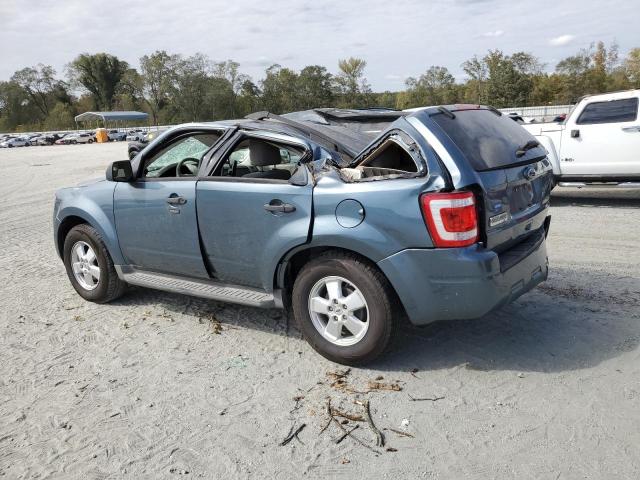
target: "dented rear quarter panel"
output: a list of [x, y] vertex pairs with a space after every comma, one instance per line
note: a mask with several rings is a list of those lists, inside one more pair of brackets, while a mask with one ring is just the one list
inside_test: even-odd
[[[407, 248], [431, 248], [433, 245], [423, 220], [418, 199], [422, 192], [441, 189], [444, 185], [443, 178], [436, 176], [408, 179], [394, 179], [364, 182], [346, 183], [340, 179], [338, 173], [334, 171], [320, 177], [314, 190], [314, 211], [313, 232], [310, 246], [330, 246], [343, 248], [357, 252], [376, 262], [400, 250]], [[360, 224], [351, 228], [342, 226], [337, 219], [336, 210], [339, 204], [346, 200], [354, 200], [360, 203], [364, 212], [364, 218]]]

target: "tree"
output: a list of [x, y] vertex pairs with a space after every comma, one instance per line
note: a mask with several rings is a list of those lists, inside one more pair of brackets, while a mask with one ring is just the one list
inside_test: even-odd
[[298, 92], [296, 85], [298, 81], [298, 74], [294, 71], [288, 68], [284, 68], [277, 64], [275, 64], [267, 68], [265, 77], [261, 83], [262, 97], [262, 103], [264, 108], [273, 113], [279, 114], [294, 111], [299, 103]]
[[629, 80], [634, 88], [640, 88], [640, 48], [633, 48], [628, 54], [624, 62], [624, 68], [629, 79]]
[[238, 96], [237, 106], [240, 116], [245, 116], [250, 113], [257, 111], [259, 107], [261, 92], [257, 85], [250, 79], [244, 81]]
[[51, 110], [44, 123], [44, 127], [46, 130], [69, 129], [74, 128], [75, 122], [74, 118], [76, 113], [75, 109], [69, 104], [58, 102]]
[[294, 109], [301, 110], [331, 106], [334, 102], [334, 93], [332, 87], [333, 75], [328, 72], [326, 68], [319, 65], [311, 65], [303, 68], [300, 72], [296, 81], [298, 101]]
[[211, 91], [212, 83], [209, 73], [212, 67], [211, 62], [207, 56], [201, 53], [197, 53], [192, 56], [182, 59], [178, 62], [177, 69], [176, 82], [173, 95], [174, 121], [201, 121], [209, 119], [211, 110], [207, 107], [206, 100]]
[[24, 68], [14, 73], [10, 80], [14, 82], [24, 90], [30, 99], [42, 114], [43, 118], [48, 117], [50, 106], [54, 100], [52, 95], [57, 87], [60, 87], [59, 83], [55, 78], [55, 70], [51, 66], [39, 64], [37, 66]]
[[180, 59], [179, 55], [169, 55], [166, 51], [162, 50], [140, 58], [141, 81], [142, 93], [146, 102], [149, 107], [153, 123], [157, 126], [160, 112], [170, 101], [170, 96], [176, 81], [177, 69]]
[[398, 108], [402, 109], [423, 106], [448, 104], [456, 101], [456, 95], [455, 80], [446, 67], [432, 66], [418, 78], [410, 77], [406, 79], [405, 84], [407, 88], [406, 93], [399, 98]]
[[120, 82], [125, 73], [129, 68], [127, 62], [121, 61], [117, 57], [104, 53], [100, 53], [92, 55], [85, 53], [78, 56], [68, 67], [69, 76], [72, 82], [85, 88], [91, 95], [93, 99], [95, 107], [99, 110], [110, 110]]
[[476, 55], [474, 57], [466, 61], [462, 64], [462, 68], [469, 77], [465, 94], [466, 101], [479, 104], [487, 103], [487, 98], [486, 87], [488, 75], [488, 68], [486, 62]]
[[527, 105], [533, 88], [532, 77], [542, 72], [542, 66], [537, 58], [527, 52], [517, 52], [511, 55], [505, 55], [501, 50], [490, 50], [483, 58], [475, 56], [463, 63], [462, 67], [470, 78], [467, 82], [465, 98], [475, 103], [488, 104], [499, 107]]
[[25, 123], [29, 123], [29, 109], [34, 107], [29, 104], [29, 100], [25, 91], [15, 82], [10, 81], [8, 82], [0, 82], [0, 131], [13, 131]]
[[364, 70], [366, 66], [366, 61], [355, 57], [340, 60], [338, 65], [340, 72], [334, 78], [334, 83], [339, 97], [338, 102], [338, 106], [344, 108], [362, 108], [370, 105], [371, 88], [364, 75]]
[[626, 76], [624, 70], [618, 69], [618, 47], [614, 42], [608, 49], [602, 41], [594, 45], [593, 43], [588, 49], [581, 49], [577, 54], [561, 60], [556, 66], [556, 72], [564, 77], [564, 96], [568, 102], [575, 103], [582, 95], [600, 93], [623, 87], [628, 82], [621, 76]]

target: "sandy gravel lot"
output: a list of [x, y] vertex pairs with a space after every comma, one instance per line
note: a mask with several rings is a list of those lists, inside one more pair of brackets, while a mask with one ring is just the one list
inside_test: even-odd
[[[51, 216], [54, 189], [103, 174], [108, 161], [126, 158], [126, 143], [115, 144], [19, 148], [0, 151], [0, 462], [0, 478], [118, 479], [123, 478], [367, 478], [488, 479], [640, 479], [640, 191], [555, 192], [549, 246], [551, 270], [549, 281], [505, 309], [478, 320], [435, 324], [423, 329], [404, 327], [389, 355], [367, 369], [353, 369], [343, 377], [329, 374], [344, 371], [314, 353], [278, 311], [263, 311], [135, 288], [111, 306], [85, 303], [73, 290], [52, 245]], [[369, 400], [373, 421], [386, 437], [386, 447], [377, 447], [368, 424], [351, 420], [345, 425], [366, 447], [349, 437], [336, 444], [343, 431], [334, 422], [321, 434], [327, 420], [326, 406], [328, 398], [335, 409], [360, 416], [364, 408], [353, 401]], [[402, 389], [365, 393], [371, 380]], [[306, 425], [289, 444], [279, 446], [292, 427]]]

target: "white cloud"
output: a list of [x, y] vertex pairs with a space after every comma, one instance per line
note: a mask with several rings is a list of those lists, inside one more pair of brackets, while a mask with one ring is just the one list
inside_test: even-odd
[[560, 36], [550, 39], [548, 43], [552, 46], [562, 46], [566, 45], [570, 43], [574, 40], [575, 36], [569, 34], [565, 34]]
[[482, 36], [485, 37], [501, 37], [504, 33], [504, 31], [502, 30], [494, 30], [496, 31], [491, 31], [483, 33]]

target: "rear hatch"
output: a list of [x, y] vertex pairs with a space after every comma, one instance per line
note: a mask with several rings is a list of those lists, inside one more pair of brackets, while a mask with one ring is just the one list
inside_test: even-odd
[[483, 107], [460, 106], [449, 110], [443, 109], [431, 115], [432, 119], [451, 140], [476, 173], [479, 185], [479, 210], [484, 240], [487, 247], [501, 253], [518, 246], [522, 251], [522, 243], [527, 241], [533, 245], [544, 238], [547, 226], [546, 218], [550, 192], [553, 187], [553, 177], [551, 165], [546, 157], [547, 152], [532, 135], [514, 121], [495, 110]]

